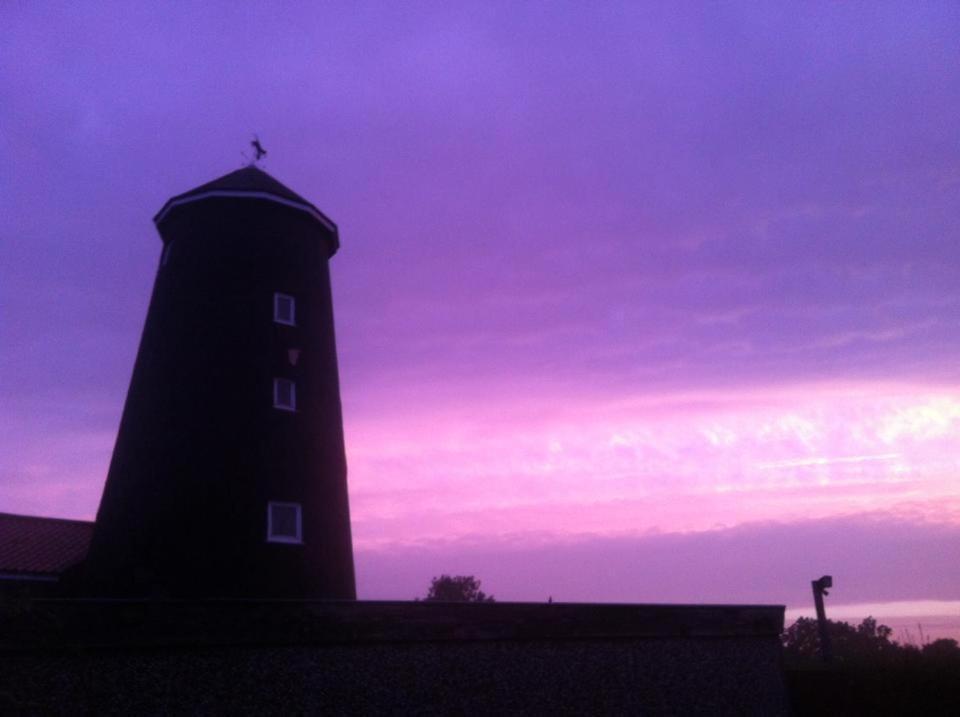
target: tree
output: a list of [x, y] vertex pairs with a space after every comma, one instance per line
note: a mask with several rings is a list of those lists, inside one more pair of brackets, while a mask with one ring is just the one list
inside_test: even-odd
[[473, 576], [450, 576], [446, 574], [433, 578], [425, 601], [448, 602], [494, 602], [494, 597], [486, 595], [480, 588], [481, 582]]
[[[844, 622], [827, 620], [827, 625], [835, 655], [842, 662], [873, 662], [890, 660], [904, 649], [891, 639], [892, 631], [888, 626], [880, 624], [872, 617], [867, 617], [856, 627]], [[800, 618], [782, 634], [785, 658], [791, 663], [819, 661], [819, 637], [817, 621], [811, 618]]]
[[960, 665], [960, 646], [956, 640], [947, 638], [940, 638], [923, 646], [922, 651], [923, 657], [931, 661], [936, 661], [942, 663], [952, 663], [956, 665]]

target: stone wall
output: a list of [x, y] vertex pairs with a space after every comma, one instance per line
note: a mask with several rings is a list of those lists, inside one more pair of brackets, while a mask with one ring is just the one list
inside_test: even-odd
[[129, 602], [34, 601], [0, 606], [0, 713], [115, 712], [135, 713], [512, 714], [783, 714], [787, 712], [778, 638], [783, 619], [782, 607], [601, 605], [255, 602]]

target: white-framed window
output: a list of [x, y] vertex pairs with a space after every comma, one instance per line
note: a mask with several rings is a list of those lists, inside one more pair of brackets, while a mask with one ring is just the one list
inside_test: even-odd
[[291, 326], [296, 326], [296, 306], [295, 297], [278, 292], [274, 294], [274, 322]]
[[283, 378], [274, 378], [273, 387], [273, 406], [278, 409], [292, 411], [296, 411], [296, 386], [294, 381]]
[[272, 542], [301, 544], [302, 540], [302, 512], [300, 503], [278, 502], [270, 501], [268, 505], [267, 514], [267, 541]]

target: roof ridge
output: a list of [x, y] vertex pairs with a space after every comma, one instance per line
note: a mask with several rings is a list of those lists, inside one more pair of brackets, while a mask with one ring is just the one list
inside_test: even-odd
[[31, 520], [37, 520], [63, 522], [79, 523], [94, 526], [96, 521], [73, 518], [65, 518], [50, 516], [40, 516], [0, 512], [0, 518], [9, 518]]

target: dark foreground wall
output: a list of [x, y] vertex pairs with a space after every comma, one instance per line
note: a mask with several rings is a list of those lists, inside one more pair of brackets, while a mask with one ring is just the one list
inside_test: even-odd
[[784, 608], [760, 606], [703, 606], [263, 602], [120, 602], [35, 601], [0, 605], [0, 713], [95, 712], [156, 713], [489, 714], [783, 714], [787, 711], [778, 640]]

